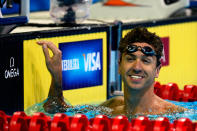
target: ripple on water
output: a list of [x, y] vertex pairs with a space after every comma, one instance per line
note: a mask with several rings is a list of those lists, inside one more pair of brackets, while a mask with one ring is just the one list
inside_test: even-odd
[[[175, 104], [186, 108], [190, 110], [188, 110], [183, 112], [178, 113], [174, 113], [158, 115], [147, 115], [151, 121], [152, 120], [156, 119], [159, 117], [166, 117], [168, 118], [170, 122], [174, 122], [173, 121], [178, 119], [184, 117], [188, 118], [193, 121], [197, 121], [197, 102], [179, 102], [171, 101], [167, 100], [170, 102]], [[69, 116], [73, 116], [78, 113], [86, 115], [89, 118], [87, 119], [93, 118], [98, 115], [102, 114], [103, 115], [107, 115], [108, 117], [112, 117], [110, 112], [112, 111], [111, 109], [106, 107], [94, 105], [77, 105], [71, 108], [67, 108], [66, 112], [64, 112], [65, 114]], [[25, 112], [28, 115], [33, 115], [33, 113], [38, 112], [42, 112], [49, 116], [53, 118], [54, 114], [50, 114], [44, 111], [43, 105], [46, 101], [46, 100], [42, 102], [34, 105], [28, 108]], [[133, 115], [131, 116], [126, 116], [130, 119], [135, 118], [141, 115]]]

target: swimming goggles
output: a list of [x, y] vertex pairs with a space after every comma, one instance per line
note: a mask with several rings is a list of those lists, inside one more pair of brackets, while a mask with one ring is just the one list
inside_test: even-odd
[[151, 47], [147, 46], [142, 47], [140, 46], [132, 45], [128, 45], [127, 48], [127, 53], [133, 53], [139, 50], [144, 54], [148, 56], [156, 56], [156, 53], [155, 52]]

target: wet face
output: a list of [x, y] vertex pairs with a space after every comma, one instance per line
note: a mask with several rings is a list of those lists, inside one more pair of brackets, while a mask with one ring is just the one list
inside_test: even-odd
[[[156, 61], [156, 56], [148, 56], [144, 54], [141, 50], [137, 50], [136, 52], [130, 53], [126, 53], [126, 52], [122, 54], [122, 58], [120, 62], [119, 63], [119, 74], [121, 75], [125, 85], [126, 86], [133, 89], [141, 89], [148, 88], [153, 85], [154, 81], [154, 79], [158, 77], [160, 69], [160, 67], [156, 67], [157, 59]], [[133, 43], [132, 45], [143, 47], [147, 46], [152, 48], [153, 50], [154, 48], [152, 46], [146, 43]]]

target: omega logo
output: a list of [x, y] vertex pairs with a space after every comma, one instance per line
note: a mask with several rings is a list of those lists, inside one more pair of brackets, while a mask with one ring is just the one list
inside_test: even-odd
[[19, 76], [19, 68], [17, 67], [15, 67], [15, 61], [14, 57], [11, 57], [10, 60], [10, 69], [6, 69], [5, 72], [5, 79], [12, 78]]

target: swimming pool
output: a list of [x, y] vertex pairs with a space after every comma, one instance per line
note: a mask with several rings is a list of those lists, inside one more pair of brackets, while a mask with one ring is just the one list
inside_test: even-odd
[[[159, 82], [155, 82], [154, 89], [155, 94], [162, 98], [174, 104], [188, 109], [188, 110], [183, 112], [158, 115], [147, 115], [146, 118], [147, 116], [150, 120], [154, 120], [160, 117], [166, 117], [172, 123], [180, 118], [187, 118], [191, 120], [192, 122], [197, 121], [197, 86], [195, 85], [185, 85], [184, 90], [180, 90], [177, 84], [175, 83], [169, 83], [165, 85], [161, 85]], [[109, 115], [111, 111], [111, 109], [104, 107], [100, 107], [96, 105], [78, 105], [71, 108], [69, 108], [63, 113], [69, 116], [73, 116], [78, 113], [86, 115], [88, 119], [94, 118], [98, 115], [105, 115], [109, 117], [110, 118], [116, 116], [113, 116]], [[25, 112], [28, 115], [32, 115], [36, 112], [42, 112], [49, 116], [53, 119], [54, 114], [50, 114], [44, 111], [43, 105], [46, 101], [46, 100], [42, 102], [34, 105], [28, 108]], [[136, 118], [141, 115], [132, 115], [127, 117], [130, 121], [134, 118]], [[70, 102], [65, 99], [65, 101], [68, 105], [69, 103]]]
[[[197, 101], [193, 102], [181, 102], [169, 101], [177, 105], [182, 106], [189, 109], [189, 110], [183, 113], [179, 113], [159, 115], [137, 116], [130, 121], [127, 117], [123, 115], [113, 116], [114, 117], [104, 115], [100, 115], [108, 109], [90, 105], [81, 105], [70, 108], [64, 113], [49, 114], [45, 112], [44, 113], [43, 104], [45, 101], [42, 102], [34, 105], [26, 110], [26, 112], [20, 111], [14, 113], [13, 116], [6, 115], [3, 111], [0, 111], [0, 130], [4, 130], [7, 131], [8, 129], [11, 131], [21, 130], [38, 131], [42, 130], [53, 131], [61, 130], [70, 131], [118, 131], [155, 131], [166, 130], [175, 131], [173, 130], [180, 131], [187, 131], [196, 130], [197, 126], [196, 117], [197, 112], [196, 111], [196, 107]], [[33, 116], [29, 116], [32, 112]], [[187, 118], [180, 118], [185, 117]]]
[[[167, 114], [159, 115], [147, 115], [147, 117], [151, 120], [157, 119], [159, 117], [167, 117], [171, 123], [175, 120], [176, 120], [183, 117], [188, 118], [192, 121], [197, 121], [197, 101], [193, 102], [179, 102], [175, 101], [167, 100], [168, 101], [176, 105], [178, 105], [186, 108], [190, 110], [188, 110], [184, 112], [178, 113]], [[106, 115], [109, 117], [115, 117], [107, 114], [111, 111], [109, 110], [111, 109], [103, 107], [99, 107], [95, 105], [77, 105], [72, 108], [68, 108], [65, 114], [69, 116], [73, 116], [78, 113], [86, 115], [88, 119], [94, 118], [96, 116], [101, 114]], [[25, 112], [28, 115], [33, 115], [33, 113], [38, 112], [42, 112], [49, 116], [53, 118], [54, 114], [50, 114], [44, 111], [43, 105], [45, 101], [42, 102], [37, 104], [36, 104], [28, 108]], [[140, 115], [136, 115], [134, 116], [130, 116], [131, 118], [129, 119], [135, 118], [136, 118]], [[129, 118], [129, 116], [127, 117]]]

